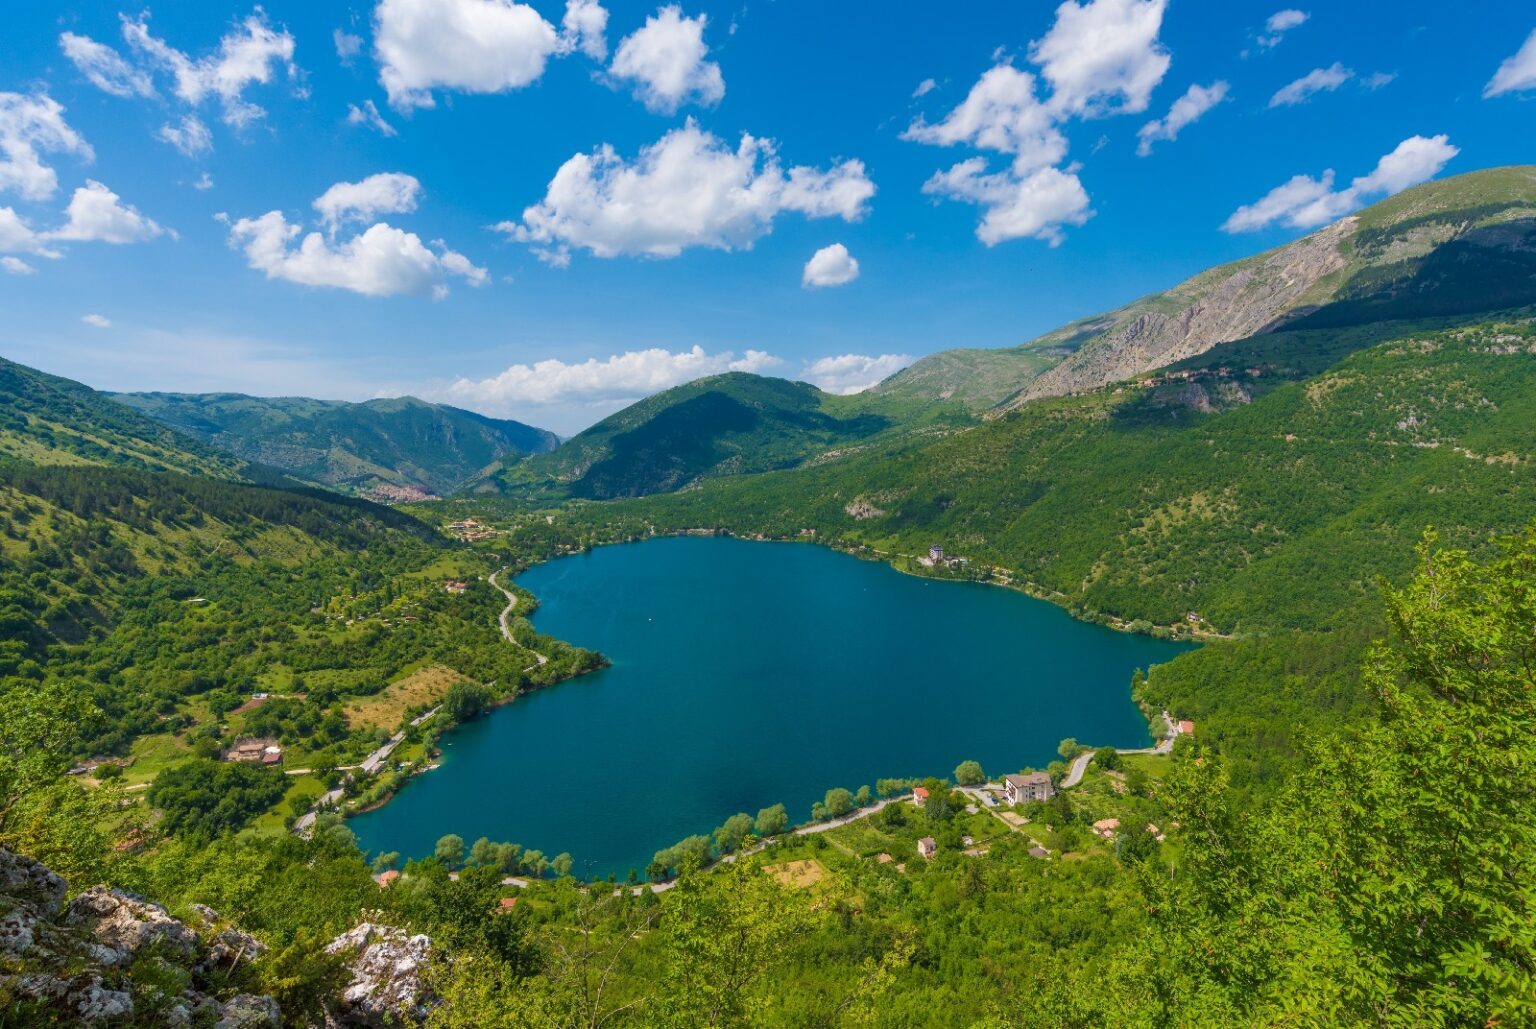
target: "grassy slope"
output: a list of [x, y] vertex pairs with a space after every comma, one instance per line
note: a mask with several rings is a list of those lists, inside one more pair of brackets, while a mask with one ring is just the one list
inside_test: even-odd
[[114, 465], [151, 471], [175, 471], [231, 479], [251, 477], [254, 471], [244, 462], [191, 440], [143, 415], [110, 402], [105, 396], [79, 383], [0, 359], [0, 458], [36, 464]]
[[559, 443], [554, 434], [513, 421], [500, 420], [408, 397], [376, 400], [358, 404], [297, 398], [261, 398], [232, 394], [118, 394], [113, 398], [211, 445], [329, 486], [364, 489], [378, 484], [415, 485], [446, 493], [502, 458], [551, 450]]

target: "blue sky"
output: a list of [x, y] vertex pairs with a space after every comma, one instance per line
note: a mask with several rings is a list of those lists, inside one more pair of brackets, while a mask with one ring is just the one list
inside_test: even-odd
[[596, 0], [385, 0], [372, 4], [7, 5], [0, 30], [0, 354], [107, 389], [221, 390], [358, 399], [406, 392], [572, 432], [637, 397], [704, 373], [738, 366], [854, 390], [924, 353], [956, 346], [1005, 346], [1278, 243], [1418, 180], [1531, 160], [1536, 96], [1536, 12], [1527, 3], [1478, 3], [1476, 13], [1432, 3], [1266, 4], [1147, 0], [951, 5], [941, 10], [873, 3], [601, 4]]

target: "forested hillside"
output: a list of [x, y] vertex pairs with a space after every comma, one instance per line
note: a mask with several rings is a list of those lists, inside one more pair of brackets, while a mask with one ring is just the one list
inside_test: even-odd
[[111, 395], [116, 400], [214, 447], [331, 487], [365, 491], [375, 486], [417, 487], [433, 493], [448, 493], [502, 459], [551, 451], [559, 442], [555, 434], [513, 421], [492, 418], [407, 397], [352, 403], [294, 398], [262, 398], [233, 394], [132, 393]]
[[155, 471], [178, 471], [230, 479], [254, 477], [276, 478], [227, 454], [198, 443], [145, 416], [109, 401], [108, 397], [74, 381], [46, 374], [0, 358], [0, 458], [39, 464], [105, 464]]
[[966, 420], [958, 405], [934, 404], [871, 403], [871, 398], [835, 397], [809, 384], [743, 373], [730, 373], [701, 379], [654, 395], [622, 410], [572, 438], [554, 452], [514, 464], [495, 477], [494, 484], [512, 495], [549, 499], [568, 498], [608, 499], [674, 491], [708, 479], [795, 466], [809, 459], [859, 446], [880, 434], [912, 426]]

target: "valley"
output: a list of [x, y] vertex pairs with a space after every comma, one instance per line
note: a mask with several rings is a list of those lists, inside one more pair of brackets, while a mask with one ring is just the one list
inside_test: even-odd
[[[1011, 349], [933, 354], [861, 394], [735, 371], [658, 392], [564, 441], [545, 431], [406, 398], [362, 404], [224, 394], [107, 394], [6, 361], [0, 370], [0, 857], [160, 900], [180, 919], [211, 905], [261, 942], [263, 956], [211, 977], [199, 943], [89, 971], [158, 1013], [177, 982], [228, 1005], [237, 990], [272, 998], [289, 1025], [326, 1016], [352, 972], [330, 946], [366, 918], [422, 937], [435, 956], [407, 1021], [428, 1025], [918, 1025], [1527, 1024], [1536, 825], [1526, 787], [1536, 755], [1529, 654], [1536, 515], [1536, 268], [1529, 260], [1536, 172], [1510, 167], [1414, 186], [1297, 241]], [[0, 1002], [39, 1020], [59, 1009], [24, 979], [65, 959], [0, 946]], [[0, 903], [76, 954], [63, 910], [2, 879]], [[665, 1008], [715, 989], [745, 1000], [728, 1019]], [[580, 1016], [596, 976], [612, 987], [601, 1017]], [[727, 985], [707, 974], [736, 960], [754, 972]]]

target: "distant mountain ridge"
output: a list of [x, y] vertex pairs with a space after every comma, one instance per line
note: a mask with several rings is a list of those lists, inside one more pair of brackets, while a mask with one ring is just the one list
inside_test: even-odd
[[566, 441], [558, 450], [514, 464], [479, 485], [481, 489], [555, 497], [610, 499], [674, 491], [711, 478], [791, 467], [829, 451], [857, 444], [901, 424], [895, 405], [872, 405], [867, 398], [833, 396], [805, 382], [735, 372], [699, 379], [641, 400]]
[[501, 459], [546, 452], [559, 445], [559, 437], [547, 430], [407, 397], [353, 403], [293, 397], [264, 398], [232, 393], [186, 394], [156, 392], [112, 394], [113, 399], [212, 446], [333, 488], [363, 492], [379, 487], [414, 487], [440, 494], [451, 492], [468, 480], [499, 465]]
[[913, 400], [955, 399], [976, 411], [1014, 408], [1033, 400], [1088, 391], [1202, 354], [1221, 344], [1285, 329], [1336, 327], [1393, 319], [1451, 316], [1501, 310], [1536, 302], [1536, 165], [1485, 170], [1420, 185], [1331, 224], [1285, 246], [1206, 271], [1162, 293], [1153, 294], [1109, 312], [1076, 321], [1018, 347], [993, 350], [951, 350], [926, 357], [874, 387], [876, 394]]
[[270, 481], [278, 477], [266, 469], [254, 469], [248, 463], [188, 437], [135, 410], [112, 402], [106, 395], [79, 383], [0, 358], [0, 458], [42, 466], [75, 465], [110, 465], [156, 472], [173, 471], [222, 479]]

